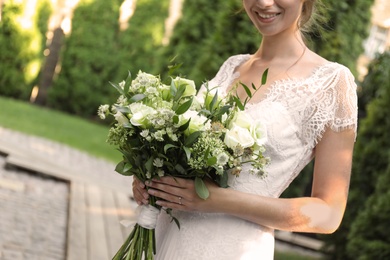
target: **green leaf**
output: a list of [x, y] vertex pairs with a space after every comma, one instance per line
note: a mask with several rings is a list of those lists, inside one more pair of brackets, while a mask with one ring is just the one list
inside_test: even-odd
[[128, 93], [129, 91], [130, 86], [132, 82], [131, 78], [132, 78], [131, 72], [129, 70], [128, 72], [128, 76], [125, 81], [124, 92], [124, 93]]
[[147, 95], [141, 94], [137, 94], [133, 96], [129, 99], [129, 102], [130, 104], [143, 100], [146, 96]]
[[109, 82], [109, 84], [111, 84], [114, 88], [118, 90], [119, 93], [125, 96], [125, 92], [124, 91], [119, 85], [115, 83]]
[[170, 87], [171, 96], [175, 97], [177, 92], [177, 88], [175, 82], [172, 80], [174, 79], [172, 79]]
[[186, 85], [182, 84], [180, 84], [177, 89], [176, 95], [175, 95], [173, 99], [175, 100], [173, 101], [177, 101], [183, 96], [183, 92], [184, 93], [186, 89]]
[[209, 197], [209, 191], [207, 187], [202, 179], [198, 177], [196, 177], [195, 180], [195, 188], [197, 195], [201, 198], [205, 200]]
[[253, 90], [257, 91], [255, 90], [257, 90], [256, 86], [252, 83], [251, 85]]
[[172, 216], [170, 217], [172, 218], [171, 223], [173, 220], [179, 229], [180, 229], [180, 224], [177, 218], [176, 218]]
[[184, 150], [186, 154], [187, 160], [189, 160], [191, 156], [191, 151], [188, 147], [184, 146], [183, 145], [183, 150]]
[[210, 104], [210, 109], [211, 113], [213, 111], [217, 101], [218, 101], [218, 92], [216, 92], [215, 95], [214, 95], [212, 100]]
[[268, 67], [264, 72], [262, 76], [262, 80], [261, 83], [262, 85], [266, 84], [267, 79], [268, 75], [268, 69], [269, 71]]
[[177, 115], [180, 115], [185, 113], [191, 106], [193, 101], [193, 97], [190, 98], [190, 99], [178, 107], [175, 112], [176, 112]]
[[245, 107], [244, 106], [239, 98], [235, 96], [233, 96], [234, 101], [237, 106], [240, 110], [244, 110]]
[[178, 129], [178, 131], [182, 132], [186, 130], [189, 126], [191, 119], [191, 117], [185, 124], [181, 125]]
[[225, 171], [224, 171], [220, 178], [219, 182], [219, 186], [223, 188], [227, 188], [228, 186], [228, 173]]
[[178, 147], [172, 144], [168, 144], [164, 146], [164, 152], [166, 155], [167, 151], [168, 150], [171, 148], [176, 148]]
[[115, 170], [117, 172], [121, 174], [122, 175], [129, 176], [133, 175], [130, 171], [130, 170], [132, 167], [131, 165], [123, 161], [122, 161], [116, 165]]
[[215, 165], [217, 161], [217, 158], [214, 156], [207, 159], [207, 165], [210, 166]]
[[175, 168], [176, 172], [177, 171], [181, 174], [186, 175], [186, 171], [180, 164], [176, 164], [174, 168]]
[[202, 131], [197, 131], [191, 134], [185, 139], [184, 143], [185, 147], [186, 145], [187, 147], [192, 145], [202, 133]]
[[131, 113], [131, 112], [130, 108], [126, 107], [119, 106], [115, 106], [116, 110], [124, 114], [126, 114]]
[[252, 94], [248, 86], [247, 87], [244, 83], [240, 82], [240, 83], [244, 89], [248, 97], [252, 98]]
[[153, 156], [149, 158], [145, 164], [145, 167], [148, 172], [153, 173], [153, 168], [154, 170], [153, 162], [154, 158]]
[[179, 117], [176, 115], [174, 115], [172, 119], [174, 124], [177, 124], [179, 121]]
[[230, 105], [226, 105], [222, 107], [215, 113], [215, 116], [218, 117], [228, 112], [231, 107]]

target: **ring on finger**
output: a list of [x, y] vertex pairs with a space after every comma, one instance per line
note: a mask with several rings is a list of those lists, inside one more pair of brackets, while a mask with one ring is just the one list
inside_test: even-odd
[[182, 205], [182, 197], [180, 196], [178, 197], [179, 201], [179, 205]]

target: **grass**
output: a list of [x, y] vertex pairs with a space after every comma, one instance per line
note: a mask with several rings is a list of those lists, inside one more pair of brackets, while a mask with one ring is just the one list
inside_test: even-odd
[[105, 142], [108, 134], [109, 127], [77, 117], [31, 104], [30, 103], [2, 97], [0, 97], [0, 126], [28, 134], [41, 137], [62, 143], [95, 156], [115, 163], [120, 160], [120, 153], [116, 151], [114, 146], [111, 146]]
[[280, 252], [276, 251], [274, 256], [274, 260], [314, 260], [319, 258], [315, 258], [308, 256], [303, 255], [293, 252]]

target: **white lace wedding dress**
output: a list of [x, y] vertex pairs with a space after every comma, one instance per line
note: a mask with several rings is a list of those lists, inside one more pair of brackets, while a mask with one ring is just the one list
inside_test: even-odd
[[[245, 166], [239, 177], [229, 176], [229, 188], [245, 192], [271, 197], [278, 197], [313, 157], [313, 150], [316, 144], [321, 138], [325, 128], [329, 127], [335, 131], [341, 131], [345, 129], [353, 129], [356, 134], [357, 120], [357, 109], [356, 86], [352, 75], [346, 67], [336, 63], [328, 62], [315, 70], [309, 77], [302, 79], [294, 79], [275, 82], [263, 100], [255, 104], [250, 104], [245, 110], [256, 119], [260, 119], [267, 126], [268, 141], [266, 145], [266, 155], [271, 158], [271, 162], [266, 169], [267, 177], [263, 179], [249, 173], [250, 164]], [[159, 217], [156, 230], [157, 252], [155, 259], [160, 260], [242, 260], [273, 259], [274, 247], [274, 238], [272, 229], [224, 214], [194, 213], [173, 211], [174, 215], [179, 219], [181, 227], [180, 231], [163, 210]], [[251, 55], [237, 55], [230, 58], [224, 63], [214, 79], [209, 82], [209, 86], [219, 86], [219, 93], [223, 93], [239, 75], [234, 72], [236, 67], [248, 59]]]

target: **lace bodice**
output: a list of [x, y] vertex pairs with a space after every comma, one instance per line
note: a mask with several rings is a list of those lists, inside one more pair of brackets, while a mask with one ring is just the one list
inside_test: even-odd
[[[265, 154], [270, 157], [271, 162], [266, 168], [267, 175], [263, 178], [249, 173], [250, 165], [244, 165], [239, 177], [229, 176], [229, 185], [231, 189], [271, 197], [278, 197], [313, 157], [315, 145], [319, 142], [327, 128], [337, 131], [352, 129], [356, 132], [357, 124], [357, 105], [356, 86], [353, 76], [347, 68], [337, 63], [327, 62], [314, 70], [310, 76], [300, 79], [291, 79], [273, 82], [263, 99], [255, 103], [248, 104], [245, 110], [253, 117], [260, 120], [267, 128], [268, 141], [265, 146], [266, 150]], [[173, 225], [169, 223], [169, 218], [161, 213], [157, 231], [158, 255], [157, 259], [229, 259], [233, 260], [242, 259], [272, 259], [273, 251], [273, 230], [233, 217], [222, 214], [215, 214], [176, 212], [182, 227], [180, 231]], [[234, 70], [241, 64], [250, 58], [250, 55], [237, 55], [229, 58], [222, 66], [214, 79], [208, 83], [210, 87], [217, 86], [219, 93], [226, 96], [226, 90], [240, 75]]]

